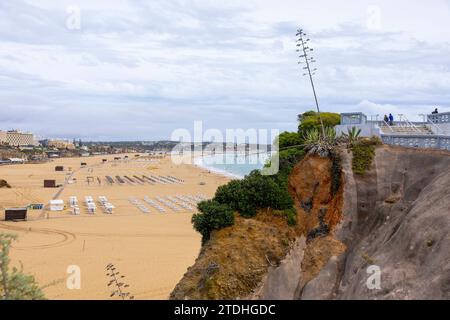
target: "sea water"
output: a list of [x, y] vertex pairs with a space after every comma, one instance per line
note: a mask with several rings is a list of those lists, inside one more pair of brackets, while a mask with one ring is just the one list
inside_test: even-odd
[[247, 154], [242, 152], [228, 152], [219, 154], [202, 156], [195, 159], [195, 165], [211, 171], [229, 176], [234, 178], [241, 179], [254, 170], [262, 169], [270, 157], [270, 153], [266, 152], [262, 153]]

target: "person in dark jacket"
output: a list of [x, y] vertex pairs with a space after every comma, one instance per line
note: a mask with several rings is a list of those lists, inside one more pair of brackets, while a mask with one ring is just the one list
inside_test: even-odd
[[384, 115], [384, 119], [385, 123], [388, 123], [389, 121], [389, 119], [387, 115]]
[[389, 123], [392, 127], [394, 124], [394, 118], [392, 114], [390, 112], [389, 117]]

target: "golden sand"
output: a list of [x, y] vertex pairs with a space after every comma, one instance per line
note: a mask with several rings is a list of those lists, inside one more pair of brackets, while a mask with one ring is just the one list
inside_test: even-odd
[[[167, 213], [160, 213], [142, 200], [146, 196], [152, 198], [156, 196], [193, 195], [202, 194], [209, 198], [213, 196], [217, 187], [226, 183], [229, 179], [189, 165], [174, 165], [169, 158], [150, 161], [131, 154], [128, 161], [114, 161], [113, 155], [84, 158], [59, 159], [43, 164], [27, 164], [0, 167], [0, 178], [8, 181], [13, 189], [0, 189], [0, 232], [16, 233], [19, 238], [10, 252], [14, 266], [22, 262], [25, 272], [34, 275], [39, 284], [45, 287], [44, 291], [48, 299], [109, 299], [112, 290], [107, 285], [106, 266], [112, 262], [125, 277], [125, 281], [129, 286], [128, 291], [138, 299], [166, 299], [173, 288], [196, 258], [200, 248], [200, 235], [194, 231], [190, 222], [193, 212], [186, 210], [177, 213], [167, 208]], [[33, 203], [47, 204], [60, 189], [43, 189], [43, 179], [57, 179], [57, 184], [65, 184], [64, 189], [58, 198], [65, 201], [67, 208], [69, 196], [78, 196], [81, 216], [70, 215], [70, 208], [62, 212], [28, 211], [28, 222], [4, 222], [4, 208], [23, 206]], [[165, 176], [170, 175], [185, 180], [185, 184], [140, 184], [108, 185], [105, 178], [107, 176], [121, 176]], [[81, 270], [81, 289], [68, 289], [66, 283], [68, 277], [67, 268], [72, 265], [79, 266]], [[97, 201], [99, 196], [105, 196], [116, 207], [112, 216], [103, 213]], [[96, 215], [89, 215], [83, 203], [85, 196], [92, 196], [98, 205]], [[136, 197], [151, 210], [146, 215], [129, 202], [129, 197]], [[72, 172], [77, 182], [73, 184], [64, 183]], [[65, 172], [55, 172], [55, 166], [65, 166]], [[94, 182], [87, 183], [86, 177], [94, 177]], [[80, 168], [81, 162], [87, 162], [87, 168]], [[108, 159], [108, 163], [102, 164], [102, 159]], [[97, 177], [101, 178], [101, 186], [97, 181]]]

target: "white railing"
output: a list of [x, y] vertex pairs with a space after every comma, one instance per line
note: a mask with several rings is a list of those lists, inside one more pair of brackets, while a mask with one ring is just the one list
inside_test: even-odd
[[431, 126], [434, 130], [433, 131], [437, 134], [438, 134], [442, 135], [446, 133], [446, 131], [445, 131], [439, 126], [435, 123], [433, 122], [429, 119], [427, 119], [428, 123], [427, 124]]
[[384, 120], [383, 119], [383, 124], [389, 128], [391, 132], [394, 132], [394, 130], [389, 124], [389, 123]]
[[405, 122], [409, 128], [410, 127], [414, 129], [413, 130], [417, 132], [421, 132], [414, 123], [413, 123], [405, 116], [404, 115]]

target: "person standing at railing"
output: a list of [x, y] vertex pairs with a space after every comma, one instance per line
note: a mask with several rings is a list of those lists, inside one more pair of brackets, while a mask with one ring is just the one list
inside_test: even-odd
[[387, 115], [385, 113], [384, 118], [384, 122], [387, 124], [389, 121], [389, 119]]
[[394, 117], [390, 112], [389, 117], [389, 122], [390, 126], [393, 126], [394, 124]]

